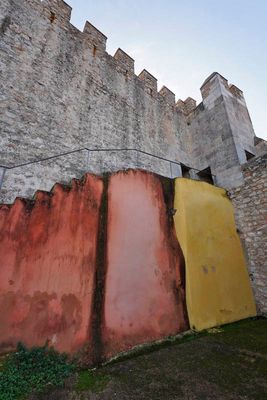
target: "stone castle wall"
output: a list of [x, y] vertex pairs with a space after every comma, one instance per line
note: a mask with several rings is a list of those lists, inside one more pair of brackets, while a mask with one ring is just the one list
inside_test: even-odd
[[231, 198], [234, 205], [236, 217], [236, 221], [247, 256], [251, 280], [259, 313], [267, 316], [267, 246], [266, 242], [267, 232], [267, 153], [249, 162], [243, 166], [244, 180], [244, 184], [236, 189], [231, 191]]
[[[1, 201], [12, 202], [17, 195], [29, 197], [38, 189], [49, 190], [55, 181], [66, 181], [73, 177], [79, 177], [86, 171], [98, 173], [126, 168], [142, 168], [169, 177], [181, 176], [181, 168], [177, 165], [133, 151], [90, 153], [84, 150], [66, 155], [61, 154], [71, 151], [88, 147], [92, 149], [101, 148], [116, 149], [129, 148], [140, 149], [158, 156], [175, 161], [200, 171], [210, 167], [218, 185], [228, 187], [242, 183], [239, 153], [244, 155], [244, 149], [254, 152], [253, 142], [254, 134], [242, 92], [234, 86], [229, 86], [227, 80], [217, 73], [212, 74], [201, 87], [203, 102], [197, 107], [194, 99], [178, 100], [175, 104], [175, 96], [166, 86], [158, 91], [156, 78], [144, 69], [137, 77], [134, 71], [134, 60], [119, 48], [113, 57], [106, 52], [106, 37], [87, 21], [82, 33], [70, 23], [71, 9], [63, 0], [2, 0], [0, 6], [0, 67], [1, 71], [0, 88], [1, 96], [0, 117], [0, 153], [3, 178], [1, 188]], [[55, 155], [59, 157], [10, 170], [4, 167], [20, 165], [26, 162], [48, 158]], [[192, 168], [190, 172], [192, 178], [197, 178], [196, 171]], [[247, 138], [244, 144], [241, 139], [242, 135]], [[236, 117], [236, 109], [240, 117]]]
[[[12, 2], [5, 0], [1, 5], [1, 20], [3, 27], [1, 37], [1, 91], [3, 98], [1, 109], [1, 164], [8, 166], [46, 157], [85, 147], [96, 148], [137, 148], [190, 165], [186, 140], [187, 128], [185, 116], [175, 108], [175, 100], [168, 89], [157, 92], [157, 80], [144, 70], [139, 77], [134, 74], [133, 60], [119, 49], [113, 57], [105, 52], [106, 37], [87, 22], [82, 33], [69, 23], [71, 9], [62, 1], [43, 1], [37, 0]], [[29, 170], [21, 168], [13, 172], [10, 180], [3, 189], [27, 186], [26, 195], [30, 195], [39, 187], [32, 188], [37, 174], [39, 185], [41, 177], [39, 169], [46, 170], [42, 189], [49, 189], [55, 180], [78, 175], [87, 170], [97, 172], [133, 166], [155, 170], [164, 175], [168, 175], [170, 170], [169, 164], [157, 162], [155, 166], [152, 158], [139, 156], [133, 153], [95, 153], [90, 155], [90, 162], [88, 166], [86, 153], [81, 152], [38, 165], [31, 166]], [[26, 175], [32, 175], [29, 185]], [[54, 12], [55, 19], [51, 21], [51, 12]]]

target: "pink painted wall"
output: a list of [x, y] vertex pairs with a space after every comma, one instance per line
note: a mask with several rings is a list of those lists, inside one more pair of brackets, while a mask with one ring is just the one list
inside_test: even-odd
[[164, 189], [167, 181], [155, 175], [139, 171], [128, 171], [101, 178], [88, 175], [81, 181], [74, 180], [71, 190], [57, 184], [51, 193], [38, 192], [34, 201], [17, 200], [12, 206], [0, 206], [0, 351], [4, 352], [15, 348], [17, 342], [22, 340], [27, 346], [42, 345], [48, 340], [57, 350], [72, 353], [80, 350], [81, 359], [88, 364], [95, 364], [121, 351], [129, 349], [137, 344], [151, 341], [175, 334], [188, 328], [185, 305], [183, 256], [175, 234], [172, 217], [168, 217], [168, 208], [172, 206], [172, 194]]
[[37, 192], [36, 200], [33, 204], [17, 199], [12, 206], [1, 206], [0, 213], [0, 350], [5, 351], [14, 348], [18, 341], [23, 341], [27, 346], [43, 345], [48, 339], [58, 350], [72, 352], [82, 347], [84, 343], [90, 341], [89, 325], [94, 284], [96, 248], [98, 230], [99, 208], [102, 192], [102, 179], [87, 175], [84, 181], [73, 181], [72, 188], [67, 190], [60, 185], [56, 185], [52, 193]]
[[185, 307], [184, 282], [182, 282], [184, 273], [183, 256], [176, 237], [171, 218], [168, 217], [161, 180], [155, 175], [139, 171], [129, 171], [115, 174], [110, 179], [108, 193], [108, 213], [106, 285], [104, 313], [103, 338], [104, 351], [107, 357], [130, 348], [134, 345], [162, 338], [169, 335], [173, 335], [188, 328]]

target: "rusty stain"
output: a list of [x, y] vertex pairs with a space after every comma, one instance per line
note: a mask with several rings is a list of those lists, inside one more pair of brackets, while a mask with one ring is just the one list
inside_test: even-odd
[[51, 11], [50, 13], [50, 17], [49, 18], [51, 23], [53, 23], [54, 22], [56, 18], [56, 14], [55, 13]]

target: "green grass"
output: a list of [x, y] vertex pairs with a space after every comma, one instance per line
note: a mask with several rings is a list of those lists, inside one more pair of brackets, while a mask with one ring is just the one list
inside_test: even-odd
[[224, 325], [222, 328], [222, 332], [215, 335], [216, 340], [223, 342], [230, 345], [234, 347], [252, 352], [259, 353], [267, 355], [267, 343], [266, 339], [267, 325], [267, 319], [261, 318], [254, 318], [240, 321], [232, 324]]
[[31, 349], [27, 349], [23, 344], [19, 344], [16, 352], [12, 353], [7, 357], [5, 359], [1, 367], [0, 374], [0, 400], [11, 400], [24, 399], [29, 394], [33, 392], [42, 393], [48, 386], [64, 386], [64, 380], [73, 372], [75, 367], [69, 363], [65, 354], [59, 354], [53, 349], [46, 346], [42, 347], [35, 347]]
[[97, 371], [84, 370], [79, 373], [78, 380], [76, 384], [75, 389], [77, 391], [81, 391], [90, 390], [91, 392], [98, 393], [102, 392], [105, 388], [110, 380], [109, 376], [104, 374]]
[[[143, 345], [121, 355], [98, 370], [83, 370], [77, 372], [77, 368], [69, 362], [66, 355], [57, 353], [53, 348], [43, 347], [29, 349], [19, 344], [17, 351], [0, 359], [0, 400], [23, 400], [31, 393], [41, 393], [53, 387], [62, 387], [66, 378], [75, 372], [78, 379], [73, 388], [76, 392], [85, 391], [90, 391], [94, 393], [100, 393], [105, 389], [109, 382], [117, 379], [120, 384], [125, 380], [125, 384], [135, 387], [139, 380], [139, 373], [141, 381], [147, 379], [146, 375], [151, 366], [150, 360], [155, 358], [154, 369], [158, 362], [158, 357], [164, 355], [164, 348], [172, 347], [173, 351], [166, 352], [168, 360], [164, 360], [162, 368], [174, 357], [174, 366], [177, 362], [177, 351], [185, 352], [186, 356], [179, 355], [179, 369], [189, 374], [194, 368], [203, 379], [209, 377], [210, 381], [226, 390], [240, 386], [240, 392], [252, 395], [253, 386], [249, 382], [257, 382], [257, 398], [263, 398], [263, 386], [262, 382], [267, 373], [266, 357], [267, 351], [266, 333], [267, 329], [267, 319], [257, 318], [252, 318], [200, 332], [189, 332], [183, 336], [168, 338], [160, 342]], [[130, 360], [142, 369], [134, 372], [121, 373], [119, 368], [118, 377], [111, 368], [116, 368], [115, 364]], [[136, 382], [133, 376], [135, 372], [138, 376]], [[169, 384], [175, 386], [170, 375], [171, 380]], [[196, 344], [199, 340], [201, 345]], [[162, 352], [158, 353], [162, 348]]]

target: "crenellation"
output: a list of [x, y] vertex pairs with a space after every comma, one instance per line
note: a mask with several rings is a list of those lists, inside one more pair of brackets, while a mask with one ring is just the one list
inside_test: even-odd
[[223, 76], [216, 72], [214, 72], [214, 73], [210, 75], [211, 76], [207, 78], [203, 84], [200, 89], [203, 101], [203, 103], [205, 107], [210, 109], [214, 107], [216, 100], [221, 96], [226, 96], [230, 93], [229, 91], [228, 82]]
[[91, 22], [86, 21], [83, 31], [84, 34], [89, 41], [93, 46], [93, 53], [94, 57], [98, 52], [102, 53], [106, 51], [106, 45], [107, 37], [90, 23]]
[[185, 109], [185, 114], [188, 115], [196, 108], [196, 100], [190, 97], [189, 97], [184, 101]]
[[46, 14], [49, 19], [51, 24], [54, 23], [56, 24], [58, 22], [64, 26], [70, 23], [72, 8], [72, 7], [68, 5], [65, 1], [61, 0], [43, 0], [42, 3]]
[[180, 99], [176, 102], [176, 106], [175, 104], [177, 110], [181, 111], [184, 115], [189, 116], [196, 108], [196, 100], [190, 97], [189, 97], [184, 101]]
[[179, 99], [178, 100], [175, 105], [176, 109], [183, 113], [185, 113], [185, 105], [183, 100]]
[[145, 90], [151, 95], [155, 95], [157, 92], [157, 79], [151, 74], [146, 70], [144, 69], [138, 76], [140, 80], [144, 82]]
[[[71, 186], [62, 186], [72, 181], [72, 189], [79, 188], [78, 178], [89, 172], [95, 174], [110, 173], [114, 171], [140, 168], [170, 178], [182, 176], [192, 179], [209, 181], [230, 191], [235, 205], [240, 234], [247, 247], [259, 309], [266, 314], [267, 294], [262, 282], [267, 279], [263, 267], [266, 257], [266, 229], [263, 222], [266, 218], [266, 156], [256, 157], [267, 153], [267, 142], [255, 136], [249, 114], [242, 91], [217, 72], [210, 75], [200, 88], [203, 100], [199, 105], [192, 97], [175, 102], [175, 94], [165, 86], [157, 92], [157, 79], [145, 69], [137, 76], [134, 71], [134, 60], [120, 48], [112, 56], [106, 52], [107, 37], [89, 22], [85, 22], [83, 33], [70, 23], [71, 9], [63, 0], [1, 0], [0, 5], [0, 67], [1, 71], [0, 84], [1, 101], [0, 110], [0, 198], [3, 203], [15, 201], [17, 210], [33, 205], [22, 198], [29, 198], [39, 189], [35, 196], [36, 202], [49, 202], [49, 196], [61, 196], [64, 190], [69, 190]], [[62, 183], [53, 187], [52, 192], [48, 193], [55, 181]]]
[[200, 102], [196, 107], [190, 114], [187, 119], [189, 121], [193, 120], [195, 118], [201, 113], [204, 111], [205, 113], [205, 108], [203, 102]]
[[243, 99], [244, 95], [243, 97], [243, 92], [236, 86], [232, 84], [230, 86], [229, 84], [229, 89], [232, 94], [239, 99]]
[[214, 72], [206, 79], [200, 88], [203, 100], [204, 100], [209, 96], [211, 95], [213, 91], [217, 89], [217, 91], [219, 86], [224, 87], [227, 91], [228, 89], [228, 81], [222, 75], [217, 72]]
[[171, 105], [175, 105], [175, 94], [165, 86], [164, 86], [160, 89], [159, 93], [166, 101], [168, 103]]
[[267, 153], [267, 141], [261, 138], [255, 136], [254, 139], [254, 147], [256, 151], [256, 155], [258, 156]]
[[[264, 151], [264, 143], [255, 144], [253, 129], [246, 106], [239, 89], [232, 85], [220, 74], [216, 72], [210, 75], [201, 87], [203, 101], [197, 106], [195, 100], [190, 97], [183, 101], [179, 99], [175, 106], [175, 94], [165, 86], [157, 92], [157, 79], [145, 69], [137, 77], [134, 73], [134, 60], [120, 48], [111, 56], [106, 51], [106, 36], [88, 21], [82, 33], [70, 23], [71, 9], [63, 0], [21, 0], [17, 6], [11, 7], [11, 0], [6, 0], [0, 10], [12, 19], [12, 29], [6, 28], [2, 35], [5, 51], [1, 53], [2, 80], [1, 87], [5, 97], [1, 107], [4, 111], [1, 121], [0, 153], [2, 165], [14, 165], [30, 160], [36, 160], [55, 155], [60, 155], [50, 163], [44, 162], [29, 167], [5, 171], [1, 197], [11, 199], [15, 192], [29, 194], [42, 183], [41, 188], [47, 189], [51, 181], [78, 176], [90, 168], [92, 173], [137, 166], [170, 176], [170, 165], [155, 159], [137, 156], [132, 153], [95, 153], [88, 156], [82, 152], [61, 157], [61, 153], [86, 147], [95, 148], [127, 148], [132, 147], [179, 162], [198, 170], [210, 167], [213, 174], [218, 176], [218, 184], [230, 187], [243, 182], [240, 164], [246, 161], [246, 151], [255, 154]], [[55, 15], [55, 20], [49, 21], [51, 10]], [[14, 193], [8, 193], [8, 186], [14, 187]], [[9, 100], [9, 108], [4, 107]]]
[[118, 48], [114, 55], [114, 59], [116, 59], [121, 66], [124, 72], [127, 73], [134, 73], [134, 60], [126, 53], [122, 50], [123, 49]]
[[208, 107], [213, 106], [216, 99], [222, 96], [230, 98], [231, 97], [237, 99], [241, 104], [245, 105], [245, 102], [242, 90], [241, 90], [236, 86], [232, 84], [228, 85], [228, 80], [224, 78], [221, 74], [215, 72], [208, 77], [200, 88], [204, 104]]

